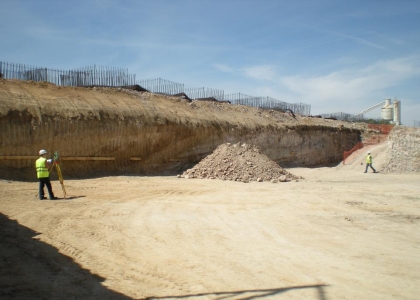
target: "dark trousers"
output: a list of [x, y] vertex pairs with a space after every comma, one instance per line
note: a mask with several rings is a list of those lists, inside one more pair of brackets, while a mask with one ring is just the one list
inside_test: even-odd
[[48, 187], [47, 188], [50, 199], [54, 198], [54, 194], [53, 193], [52, 188], [49, 177], [45, 177], [47, 178], [39, 178], [39, 198], [42, 200], [44, 197], [44, 186]]
[[367, 173], [368, 169], [369, 166], [375, 173], [377, 171], [373, 168], [372, 163], [366, 163], [366, 166], [365, 173]]

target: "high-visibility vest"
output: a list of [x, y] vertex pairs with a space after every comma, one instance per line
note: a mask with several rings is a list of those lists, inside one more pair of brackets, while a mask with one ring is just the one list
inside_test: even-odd
[[370, 155], [368, 155], [366, 159], [366, 163], [372, 163], [372, 156]]
[[47, 167], [46, 166], [46, 158], [42, 157], [41, 157], [36, 161], [36, 165], [37, 177], [40, 178], [44, 178], [49, 177], [49, 172]]

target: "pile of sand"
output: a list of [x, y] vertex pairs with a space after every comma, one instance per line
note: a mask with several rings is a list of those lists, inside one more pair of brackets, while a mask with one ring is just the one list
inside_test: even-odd
[[179, 177], [188, 179], [192, 178], [205, 179], [218, 179], [245, 182], [255, 181], [259, 182], [266, 181], [270, 181], [274, 183], [279, 182], [283, 182], [300, 179], [302, 177], [294, 175], [285, 170], [265, 155], [261, 153], [259, 148], [254, 145], [244, 144], [233, 144], [227, 143], [221, 145], [211, 154], [205, 158], [198, 164], [192, 168], [187, 170]]

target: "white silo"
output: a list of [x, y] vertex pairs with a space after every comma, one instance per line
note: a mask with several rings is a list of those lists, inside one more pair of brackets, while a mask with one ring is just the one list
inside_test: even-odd
[[394, 98], [394, 116], [393, 120], [395, 125], [401, 125], [401, 101], [396, 98]]
[[385, 105], [382, 107], [381, 112], [381, 119], [390, 121], [394, 119], [394, 112], [393, 107], [391, 104], [391, 99], [389, 98], [387, 99], [385, 99]]

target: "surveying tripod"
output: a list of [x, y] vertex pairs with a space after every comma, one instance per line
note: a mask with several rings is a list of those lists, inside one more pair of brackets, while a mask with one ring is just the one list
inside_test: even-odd
[[66, 198], [66, 192], [63, 180], [61, 169], [59, 163], [59, 156], [58, 151], [55, 151], [54, 154], [53, 159], [53, 163], [50, 170], [51, 172], [54, 167], [55, 166], [62, 189], [63, 190], [64, 198]]

